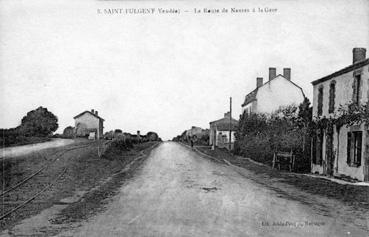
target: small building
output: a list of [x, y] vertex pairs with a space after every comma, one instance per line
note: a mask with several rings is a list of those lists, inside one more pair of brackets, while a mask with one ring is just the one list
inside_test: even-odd
[[192, 126], [191, 129], [186, 130], [186, 134], [187, 138], [199, 139], [200, 138], [208, 134], [210, 132], [206, 129], [204, 129], [200, 127]]
[[262, 77], [258, 77], [256, 80], [256, 88], [252, 92], [248, 93], [245, 97], [244, 103], [242, 105], [242, 112], [251, 113], [271, 113], [276, 111], [281, 107], [291, 105], [298, 105], [303, 102], [305, 96], [303, 91], [301, 87], [300, 87], [291, 80], [291, 68], [283, 68], [283, 74], [276, 75], [276, 68], [269, 68], [269, 80], [264, 83]]
[[93, 109], [90, 111], [85, 111], [81, 113], [74, 117], [75, 121], [75, 132], [76, 136], [81, 137], [88, 137], [91, 133], [95, 132], [96, 138], [98, 139], [102, 137], [103, 137], [103, 125], [104, 119], [102, 118], [98, 115], [98, 111], [94, 111]]
[[[230, 112], [226, 112], [228, 113], [225, 113], [223, 118], [212, 122], [210, 122], [210, 130], [209, 141], [209, 145], [213, 145], [216, 147], [229, 149], [229, 144], [230, 140], [229, 139], [231, 138], [231, 146], [230, 150], [234, 148], [235, 134], [238, 124], [238, 120], [236, 120], [232, 118], [230, 118]], [[230, 135], [230, 130], [231, 132], [231, 137]]]
[[[338, 126], [335, 123], [330, 129], [318, 128], [315, 135], [312, 140], [311, 168], [312, 172], [330, 176], [348, 176], [363, 181], [369, 181], [369, 133], [368, 124], [355, 125], [347, 127], [346, 125]], [[340, 106], [353, 105], [368, 105], [369, 97], [369, 59], [366, 59], [366, 49], [362, 48], [353, 48], [353, 63], [346, 67], [331, 74], [312, 82], [313, 88], [313, 118], [316, 120], [323, 118], [335, 118], [339, 111]]]

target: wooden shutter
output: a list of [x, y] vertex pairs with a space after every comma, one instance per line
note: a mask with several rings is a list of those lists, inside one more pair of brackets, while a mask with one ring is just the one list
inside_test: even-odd
[[351, 145], [352, 135], [349, 131], [347, 134], [347, 164], [351, 165]]
[[360, 131], [361, 132], [356, 132], [356, 137], [355, 141], [356, 147], [356, 163], [359, 167], [361, 165], [361, 161], [362, 147], [362, 132]]

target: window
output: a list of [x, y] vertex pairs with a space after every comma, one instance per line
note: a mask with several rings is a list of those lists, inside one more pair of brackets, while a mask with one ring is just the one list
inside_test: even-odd
[[323, 88], [322, 85], [319, 89], [318, 94], [318, 107], [317, 109], [319, 110], [317, 112], [319, 117], [320, 116], [322, 115], [323, 103]]
[[357, 131], [355, 132], [350, 132], [348, 133], [347, 144], [347, 163], [351, 166], [359, 166], [361, 165], [362, 145], [362, 133], [361, 131]]
[[357, 105], [361, 104], [360, 103], [360, 97], [361, 93], [360, 89], [361, 85], [361, 75], [357, 75], [354, 77], [353, 88], [353, 102]]
[[333, 81], [330, 83], [329, 98], [329, 111], [327, 112], [332, 113], [333, 113], [335, 108], [335, 95], [336, 87], [336, 83], [337, 82]]

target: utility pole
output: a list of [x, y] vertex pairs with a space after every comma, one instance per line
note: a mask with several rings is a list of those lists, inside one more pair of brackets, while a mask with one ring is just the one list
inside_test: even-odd
[[231, 150], [231, 145], [232, 139], [231, 134], [232, 136], [232, 97], [230, 97], [230, 110], [229, 114], [230, 112], [229, 117], [229, 150]]

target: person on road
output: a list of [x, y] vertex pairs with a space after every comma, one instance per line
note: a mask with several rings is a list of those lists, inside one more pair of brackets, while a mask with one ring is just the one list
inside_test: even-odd
[[190, 141], [191, 147], [193, 150], [194, 142], [192, 138], [191, 137]]

